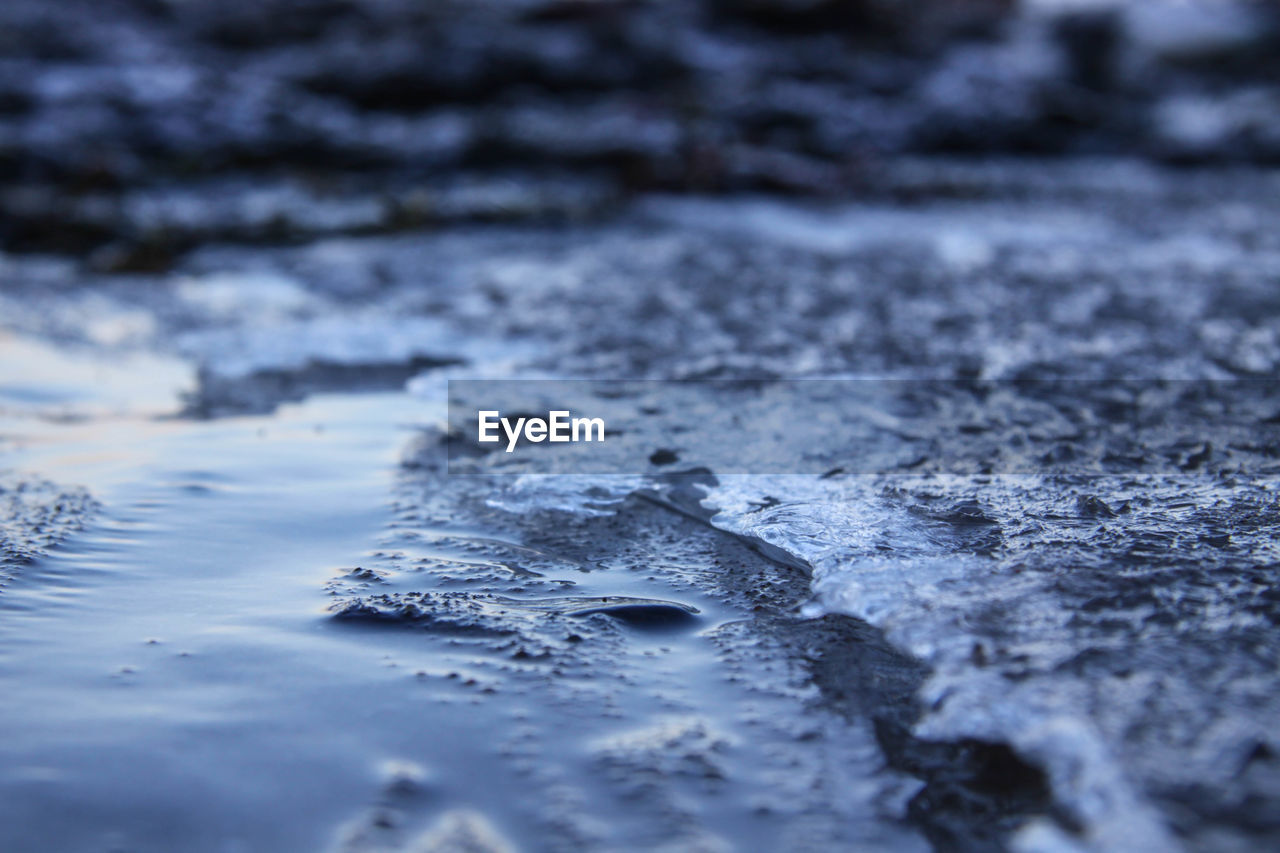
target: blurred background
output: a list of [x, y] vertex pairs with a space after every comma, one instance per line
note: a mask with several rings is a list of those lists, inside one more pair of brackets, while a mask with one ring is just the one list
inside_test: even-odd
[[1075, 0], [444, 0], [7, 0], [0, 9], [0, 244], [6, 250], [84, 253], [100, 271], [160, 271], [193, 244], [213, 239], [279, 241], [332, 232], [378, 232], [457, 221], [590, 216], [633, 193], [766, 191], [832, 197], [874, 192], [883, 161], [902, 155], [1128, 155], [1178, 163], [1275, 163], [1280, 155], [1280, 6], [1271, 2]]

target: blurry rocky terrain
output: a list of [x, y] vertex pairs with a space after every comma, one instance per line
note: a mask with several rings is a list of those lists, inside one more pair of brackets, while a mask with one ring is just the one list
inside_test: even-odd
[[1275, 162], [1280, 156], [1280, 7], [1267, 2], [1075, 3], [1046, 0], [781, 0], [259, 0], [9, 0], [0, 11], [0, 240], [7, 249], [89, 252], [106, 269], [157, 268], [191, 245], [211, 239], [279, 241], [330, 233], [382, 231], [457, 221], [587, 216], [636, 191], [763, 191], [837, 196], [876, 187], [884, 159], [907, 153], [1058, 155], [1125, 154], [1178, 162]]

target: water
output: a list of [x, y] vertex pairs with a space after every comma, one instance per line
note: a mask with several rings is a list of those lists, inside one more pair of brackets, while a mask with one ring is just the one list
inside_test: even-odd
[[[666, 542], [676, 518], [654, 508], [634, 536], [602, 534], [600, 552], [579, 557], [525, 541], [534, 534], [470, 499], [467, 486], [400, 468], [400, 453], [432, 409], [417, 396], [398, 393], [315, 396], [266, 415], [194, 421], [157, 413], [146, 394], [106, 415], [51, 422], [28, 411], [10, 413], [4, 431], [19, 448], [8, 463], [88, 488], [102, 506], [69, 541], [20, 571], [3, 596], [0, 671], [6, 694], [0, 725], [23, 734], [3, 745], [4, 849], [251, 850], [382, 849], [455, 827], [463, 814], [498, 838], [539, 840], [534, 849], [614, 846], [751, 844], [762, 837], [800, 849], [852, 838], [919, 846], [890, 820], [878, 751], [868, 729], [801, 712], [809, 694], [793, 666], [767, 651], [737, 648], [730, 635], [747, 613], [711, 592], [704, 556], [727, 545], [689, 529]], [[494, 612], [424, 632], [410, 621], [333, 620], [332, 610], [374, 592], [392, 596], [489, 596]], [[547, 605], [592, 597], [662, 598], [696, 612], [674, 620], [648, 611], [557, 616]], [[831, 790], [798, 806], [787, 791], [821, 782]], [[812, 742], [831, 737], [825, 754], [791, 743], [799, 730]], [[558, 549], [586, 546], [578, 530]], [[758, 672], [771, 657], [778, 672]]]
[[[469, 834], [533, 849], [915, 849], [957, 846], [1124, 850], [1157, 838], [1166, 847], [1249, 848], [1274, 838], [1277, 647], [1274, 640], [1275, 474], [1253, 464], [1271, 452], [1266, 440], [1190, 443], [1156, 437], [1128, 473], [957, 476], [947, 460], [886, 451], [903, 469], [852, 473], [837, 444], [813, 448], [832, 476], [738, 475], [671, 477], [699, 453], [652, 425], [635, 438], [679, 453], [681, 464], [622, 477], [448, 475], [440, 442], [445, 378], [835, 376], [1224, 378], [1274, 375], [1275, 176], [1163, 172], [1121, 163], [1102, 170], [1029, 170], [1017, 164], [903, 165], [898, 187], [949, 187], [946, 201], [835, 207], [654, 201], [611, 225], [481, 229], [395, 237], [333, 238], [293, 247], [204, 246], [170, 273], [106, 277], [34, 257], [6, 261], [0, 391], [5, 590], [0, 596], [0, 719], [13, 736], [0, 745], [0, 847], [7, 849], [378, 850]], [[1031, 438], [1058, 454], [1076, 439], [1050, 429]], [[1194, 428], [1205, 409], [1169, 407], [1169, 422]]]
[[[106, 506], [73, 543], [22, 574], [5, 595], [3, 676], [6, 684], [5, 726], [25, 734], [5, 744], [9, 849], [96, 849], [115, 831], [123, 844], [155, 849], [186, 835], [202, 849], [234, 849], [232, 827], [256, 849], [316, 845], [324, 834], [298, 818], [317, 809], [337, 814], [353, 802], [352, 785], [376, 772], [363, 752], [358, 761], [330, 715], [309, 710], [335, 704], [358, 718], [364, 711], [363, 685], [333, 683], [328, 673], [364, 662], [325, 631], [319, 587], [338, 564], [358, 561], [360, 543], [373, 538], [381, 525], [394, 444], [391, 423], [408, 412], [399, 401], [364, 398], [300, 407], [268, 422], [251, 419], [196, 423], [132, 419], [41, 430], [41, 441], [15, 461], [89, 486]], [[71, 802], [98, 816], [75, 822], [60, 820], [54, 805]], [[310, 497], [302, 502], [291, 499], [301, 485]]]

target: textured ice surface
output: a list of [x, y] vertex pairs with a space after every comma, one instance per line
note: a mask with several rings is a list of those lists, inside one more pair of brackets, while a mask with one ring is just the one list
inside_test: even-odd
[[[777, 557], [813, 567], [815, 599], [808, 613], [848, 612], [883, 628], [893, 642], [932, 666], [917, 732], [922, 738], [1002, 741], [1047, 771], [1058, 806], [1057, 826], [1043, 820], [1025, 827], [1016, 843], [1030, 849], [1247, 846], [1274, 833], [1276, 744], [1265, 722], [1276, 715], [1275, 476], [1261, 422], [1273, 419], [1267, 399], [1257, 399], [1258, 428], [1219, 442], [1135, 437], [1123, 456], [1130, 473], [1030, 476], [951, 477], [948, 459], [929, 459], [918, 474], [881, 477], [721, 476], [698, 508], [685, 496], [676, 502]], [[1256, 206], [1194, 176], [1175, 189], [1141, 170], [1119, 170], [1116, 183], [1163, 211], [1158, 225], [1100, 186], [1067, 214], [981, 202], [906, 213], [892, 231], [854, 213], [800, 212], [772, 204], [745, 209], [685, 203], [650, 208], [648, 215], [753, 238], [751, 246], [704, 241], [696, 254], [671, 239], [636, 259], [598, 241], [551, 267], [552, 288], [572, 291], [591, 345], [578, 352], [587, 363], [654, 374], [773, 375], [787, 370], [863, 372], [889, 365], [920, 375], [1224, 378], [1275, 375], [1271, 278], [1278, 247], [1263, 231], [1276, 215], [1271, 202]], [[607, 478], [547, 479], [545, 507], [573, 507], [572, 490], [592, 514], [603, 510], [585, 495], [618, 497]], [[632, 299], [618, 287], [596, 313], [592, 284], [626, 274], [665, 283]], [[1193, 439], [1214, 406], [1182, 400], [1168, 406], [1166, 419]], [[526, 477], [496, 486], [495, 503], [531, 511], [540, 481]], [[1073, 451], [1071, 431], [1047, 429], [1034, 436], [1048, 455]], [[608, 312], [647, 318], [646, 336], [631, 336]], [[655, 449], [680, 444], [658, 429], [650, 437]], [[696, 466], [698, 449], [685, 447], [679, 462]]]
[[[6, 259], [3, 325], [66, 346], [149, 347], [203, 361], [200, 414], [261, 413], [222, 421], [93, 421], [4, 432], [55, 436], [31, 451], [64, 470], [140, 471], [110, 527], [87, 538], [91, 558], [119, 574], [79, 574], [81, 555], [58, 563], [94, 593], [48, 612], [66, 659], [18, 658], [36, 691], [80, 666], [135, 691], [110, 706], [123, 720], [144, 694], [174, 715], [116, 735], [149, 755], [148, 791], [196, 821], [259, 812], [236, 749], [219, 749], [208, 801], [228, 812], [196, 810], [155, 745], [209, 714], [208, 675], [175, 654], [151, 664], [186, 692], [170, 707], [147, 670], [129, 672], [140, 619], [206, 648], [233, 735], [306, 763], [288, 816], [325, 811], [368, 846], [408, 843], [450, 813], [442, 801], [402, 794], [420, 774], [509, 825], [581, 848], [759, 842], [794, 849], [934, 843], [1125, 850], [1150, 843], [1210, 850], [1267, 846], [1276, 840], [1276, 649], [1274, 411], [1254, 398], [1258, 429], [1186, 442], [1217, 404], [1216, 381], [1274, 376], [1280, 361], [1274, 279], [1280, 269], [1275, 176], [1268, 172], [1169, 172], [1122, 162], [1046, 166], [901, 162], [887, 168], [865, 202], [840, 206], [657, 200], [613, 223], [575, 227], [458, 229], [409, 237], [349, 236], [284, 247], [204, 246], [161, 273], [107, 276], [43, 258]], [[1047, 454], [1046, 471], [1018, 478], [922, 453], [911, 419], [880, 423], [889, 465], [862, 475], [808, 424], [829, 477], [691, 472], [704, 448], [668, 432], [679, 411], [631, 423], [654, 468], [621, 476], [535, 476], [491, 453], [468, 456], [469, 476], [448, 475], [434, 426], [405, 456], [388, 509], [383, 466], [400, 424], [442, 422], [446, 377], [799, 377], [1202, 379], [1204, 392], [1146, 410], [1170, 430], [1129, 429], [1120, 409], [1115, 467], [1072, 476], [1071, 457], [1092, 447], [1063, 421], [1045, 417], [1025, 438]], [[574, 615], [529, 608], [528, 602], [624, 597], [662, 602], [657, 614], [699, 610], [651, 630], [607, 612]], [[104, 723], [89, 705], [61, 701], [66, 717], [47, 721], [17, 702], [8, 711], [32, 751]], [[333, 737], [325, 753], [264, 723], [303, 689], [305, 722]], [[975, 459], [999, 451], [1001, 433], [958, 407], [955, 421]], [[277, 820], [245, 830], [265, 839], [314, 840], [322, 827]], [[91, 786], [76, 789], [138, 827], [151, 811]], [[47, 800], [14, 831], [73, 831]], [[440, 729], [510, 733], [490, 751], [438, 736]], [[40, 799], [35, 758], [6, 777], [19, 796]], [[393, 758], [429, 768], [401, 784], [368, 771]], [[60, 440], [73, 450], [127, 447], [155, 468], [97, 452], [58, 454]], [[335, 609], [378, 618], [332, 620], [320, 615], [321, 583]], [[1010, 396], [1007, 423], [1045, 407]], [[349, 801], [355, 779], [372, 793], [367, 810]], [[473, 780], [505, 779], [514, 768], [520, 782], [486, 791]], [[57, 507], [56, 488], [33, 505]], [[255, 311], [222, 310], [244, 297]]]
[[[1278, 504], [1270, 427], [1261, 422], [1276, 402], [1255, 383], [1136, 384], [1155, 402], [1118, 408], [1123, 441], [1096, 446], [1089, 433], [1049, 415], [1064, 414], [1014, 386], [996, 386], [981, 406], [887, 419], [905, 452], [878, 454], [882, 469], [860, 468], [857, 442], [805, 442], [828, 475], [740, 474], [733, 458], [699, 444], [735, 432], [700, 406], [680, 406], [688, 384], [595, 401], [610, 419], [610, 404], [663, 405], [663, 415], [615, 421], [639, 446], [667, 447], [669, 471], [625, 476], [520, 473], [522, 460], [494, 451], [491, 465], [450, 464], [460, 473], [498, 475], [488, 502], [511, 512], [570, 511], [589, 516], [624, 511], [623, 497], [634, 488], [734, 534], [773, 558], [811, 570], [815, 597], [805, 614], [845, 613], [865, 620], [934, 672], [919, 695], [926, 712], [915, 731], [924, 740], [1003, 742], [1047, 772], [1063, 821], [1079, 835], [1037, 823], [1018, 837], [1027, 849], [1072, 845], [1120, 850], [1151, 843], [1177, 846], [1169, 826], [1184, 831], [1196, 820], [1242, 824], [1249, 831], [1271, 831], [1253, 810], [1274, 808], [1273, 774], [1267, 766], [1275, 745], [1264, 721], [1277, 712], [1274, 670], [1280, 656], [1271, 636], [1277, 614], [1270, 581], [1277, 554], [1273, 534]], [[1025, 458], [1044, 459], [1041, 472], [957, 474], [986, 452], [989, 465], [1014, 436], [1024, 446]], [[825, 401], [847, 437], [866, 425], [863, 394]], [[1243, 405], [1246, 419], [1232, 435], [1212, 429], [1213, 413], [1231, 402]], [[728, 413], [751, 417], [727, 385], [702, 383], [697, 393], [715, 396]], [[1114, 400], [1125, 383], [1088, 384], [1057, 399], [1071, 410], [1100, 387]], [[902, 382], [885, 385], [907, 396], [951, 386]], [[1161, 746], [1169, 742], [1185, 750], [1174, 763]], [[1032, 411], [1031, 429], [1007, 432]], [[638, 472], [634, 455], [621, 454], [620, 464]], [[1139, 429], [1153, 417], [1170, 431]], [[558, 386], [533, 384], [533, 397]]]
[[[520, 708], [514, 725], [505, 725], [499, 747], [530, 787], [520, 799], [537, 808], [539, 849], [749, 848], [762, 845], [801, 850], [863, 845], [915, 850], [921, 840], [894, 824], [903, 802], [916, 789], [899, 774], [885, 769], [866, 718], [842, 719], [821, 707], [802, 660], [783, 652], [793, 644], [820, 650], [824, 639], [787, 614], [807, 585], [804, 577], [763, 559], [729, 537], [634, 498], [610, 510], [562, 508], [532, 481], [528, 503], [511, 506], [484, 497], [491, 489], [502, 495], [502, 475], [447, 476], [437, 434], [425, 434], [408, 453], [396, 492], [396, 521], [360, 570], [336, 576], [329, 586], [338, 623], [434, 644], [433, 663], [418, 675], [429, 690], [460, 683], [495, 699], [472, 712], [481, 716], [506, 705]], [[746, 614], [775, 626], [769, 631], [746, 631]]]

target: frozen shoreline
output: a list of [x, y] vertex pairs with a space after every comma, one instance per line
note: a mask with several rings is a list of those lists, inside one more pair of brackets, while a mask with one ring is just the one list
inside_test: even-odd
[[[1190, 479], [1154, 483], [874, 484], [847, 478], [725, 481], [711, 491], [717, 517], [674, 481], [663, 498], [785, 558], [773, 563], [704, 525], [588, 482], [464, 484], [434, 469], [431, 432], [395, 457], [422, 425], [443, 418], [438, 382], [446, 375], [731, 376], [809, 374], [1248, 376], [1275, 375], [1276, 176], [1269, 171], [1169, 171], [1131, 162], [903, 164], [891, 179], [915, 197], [836, 206], [759, 200], [655, 199], [601, 225], [460, 227], [439, 232], [329, 237], [298, 246], [201, 245], [169, 272], [107, 276], [59, 257], [6, 255], [5, 330], [47, 348], [60, 396], [32, 401], [21, 373], [6, 373], [1, 458], [65, 484], [98, 477], [99, 520], [13, 575], [2, 677], [29, 697], [8, 709], [7, 724], [33, 733], [0, 785], [23, 795], [23, 842], [55, 830], [86, 841], [113, 825], [139, 845], [155, 844], [146, 792], [162, 789], [176, 826], [217, 832], [261, 801], [241, 780], [263, 772], [306, 782], [246, 843], [293, 850], [333, 842], [392, 848], [478, 812], [496, 834], [580, 846], [737, 843], [763, 833], [815, 848], [827, 844], [1126, 847], [1136, 812], [1189, 849], [1262, 843], [1277, 831], [1262, 817], [1278, 792], [1263, 713], [1280, 695], [1269, 675], [1273, 493], [1231, 468], [1241, 448], [1174, 448]], [[148, 760], [136, 801], [102, 785], [94, 761]], [[261, 749], [255, 756], [232, 747], [189, 766], [168, 749], [246, 736]], [[104, 816], [75, 826], [61, 817], [69, 790]], [[671, 602], [648, 612], [602, 613], [617, 596]], [[155, 419], [157, 399], [179, 413], [173, 382], [192, 381], [184, 417]], [[95, 375], [128, 350], [162, 362]], [[507, 606], [506, 600], [568, 599], [561, 613]], [[84, 763], [55, 746], [71, 732], [86, 740]], [[521, 779], [487, 790], [463, 770], [473, 753], [482, 779]], [[331, 618], [360, 599], [367, 621]], [[111, 696], [100, 714], [74, 696]], [[295, 776], [282, 755], [313, 763]], [[916, 694], [931, 711], [916, 730]], [[441, 740], [434, 725], [470, 734]]]

